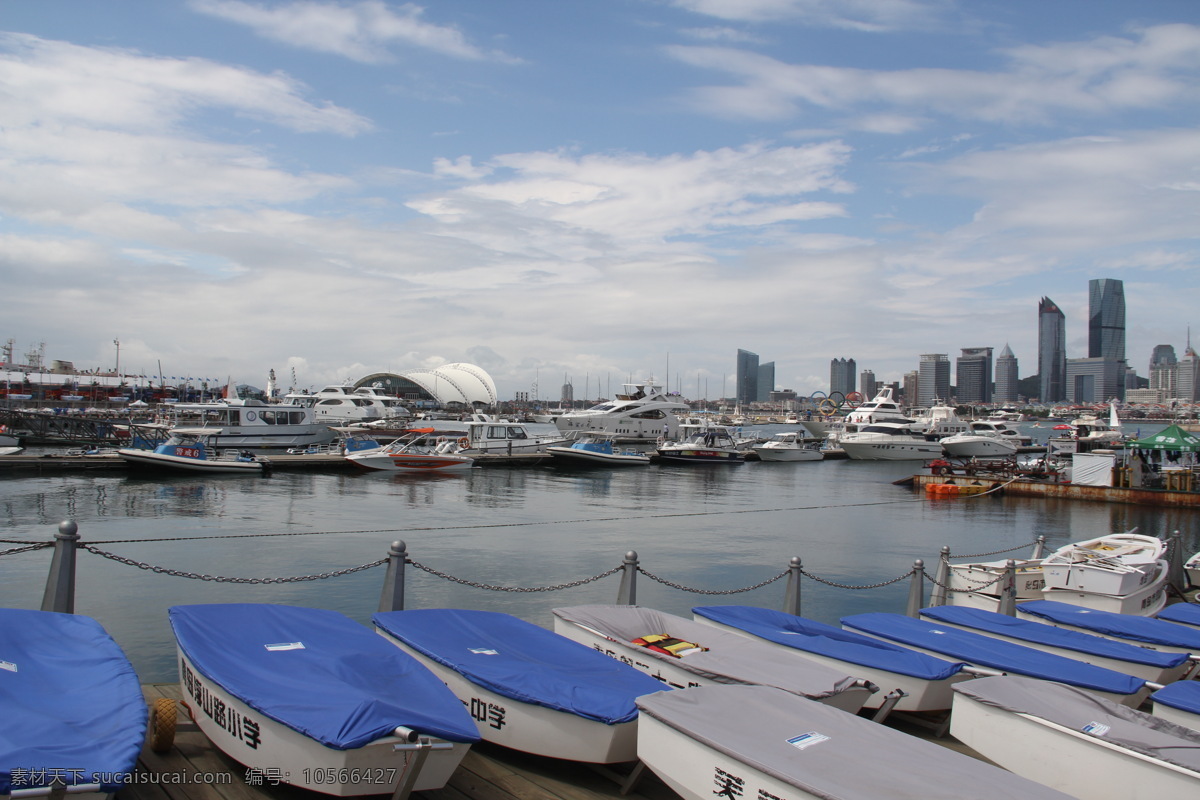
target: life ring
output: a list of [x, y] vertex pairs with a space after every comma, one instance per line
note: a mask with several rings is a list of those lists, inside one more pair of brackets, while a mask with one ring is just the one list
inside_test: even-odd
[[470, 443], [469, 439], [467, 437], [463, 437], [458, 439], [457, 443], [459, 447], [465, 449], [469, 447]]

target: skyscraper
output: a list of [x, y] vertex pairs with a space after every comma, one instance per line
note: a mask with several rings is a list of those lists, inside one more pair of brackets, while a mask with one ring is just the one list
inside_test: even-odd
[[856, 391], [856, 363], [854, 359], [839, 358], [831, 360], [830, 373], [830, 394], [837, 392], [844, 396]]
[[1038, 314], [1038, 368], [1040, 401], [1045, 402], [1060, 402], [1066, 399], [1066, 372], [1065, 315], [1049, 297], [1042, 297], [1039, 303]]
[[999, 403], [1016, 402], [1019, 398], [1019, 386], [1018, 361], [1007, 343], [995, 361], [995, 385], [993, 397], [993, 401]]
[[1178, 367], [1175, 351], [1173, 345], [1157, 345], [1152, 352], [1149, 367], [1149, 388], [1158, 391], [1158, 397], [1160, 401], [1176, 397], [1176, 386]]
[[950, 401], [950, 363], [947, 354], [924, 354], [920, 356], [918, 387], [919, 395], [917, 399], [919, 405], [925, 407], [933, 406], [936, 400]]
[[1192, 403], [1200, 399], [1200, 359], [1190, 343], [1190, 330], [1184, 356], [1180, 360], [1177, 367], [1176, 393], [1179, 400]]
[[752, 403], [757, 401], [758, 393], [758, 376], [759, 358], [758, 354], [740, 349], [737, 352], [737, 376], [736, 402], [739, 406], [744, 405], [748, 407]]
[[759, 402], [770, 402], [770, 393], [775, 389], [775, 366], [774, 362], [769, 362], [764, 364], [759, 364], [757, 375], [757, 394], [755, 399]]
[[859, 391], [863, 396], [864, 400], [868, 400], [874, 397], [878, 390], [878, 384], [873, 370], [865, 370], [861, 372], [859, 380]]
[[990, 403], [992, 398], [992, 360], [993, 348], [987, 347], [964, 348], [956, 363], [956, 400], [961, 403]]
[[1089, 283], [1089, 358], [1109, 358], [1120, 361], [1125, 361], [1125, 302], [1122, 281], [1113, 279], [1092, 279]]

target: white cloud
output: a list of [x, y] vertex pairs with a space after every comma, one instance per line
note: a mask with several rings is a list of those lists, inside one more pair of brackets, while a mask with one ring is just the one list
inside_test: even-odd
[[693, 12], [722, 19], [759, 23], [793, 21], [816, 26], [840, 28], [871, 32], [884, 31], [927, 26], [951, 5], [943, 0], [674, 0], [675, 5]]

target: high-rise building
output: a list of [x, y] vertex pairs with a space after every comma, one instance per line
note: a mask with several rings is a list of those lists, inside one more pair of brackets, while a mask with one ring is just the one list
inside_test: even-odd
[[875, 375], [872, 370], [865, 370], [861, 372], [859, 379], [859, 391], [865, 401], [873, 398], [878, 391], [878, 384], [876, 380]]
[[918, 404], [919, 390], [919, 372], [914, 370], [904, 373], [902, 389], [903, 400], [906, 405], [912, 406]]
[[992, 398], [992, 383], [993, 347], [980, 347], [978, 348], [964, 348], [956, 363], [956, 398], [959, 403], [970, 404], [983, 404], [990, 403]]
[[1152, 352], [1149, 367], [1149, 388], [1158, 392], [1158, 401], [1170, 399], [1176, 397], [1176, 390], [1178, 371], [1178, 363], [1173, 345], [1157, 345]]
[[737, 352], [737, 376], [736, 402], [739, 406], [743, 405], [748, 407], [752, 403], [757, 401], [758, 393], [758, 376], [759, 358], [758, 354], [740, 349]]
[[566, 382], [562, 385], [561, 390], [560, 405], [568, 408], [573, 406], [574, 398], [573, 384], [569, 382]]
[[1007, 343], [995, 361], [995, 379], [993, 401], [999, 403], [1008, 403], [1017, 401], [1019, 397], [1019, 380], [1018, 361]]
[[830, 371], [830, 394], [840, 393], [844, 396], [856, 391], [856, 363], [854, 359], [839, 358], [831, 360]]
[[1109, 358], [1121, 361], [1125, 361], [1125, 302], [1122, 281], [1113, 279], [1092, 279], [1089, 283], [1089, 358]]
[[1176, 397], [1181, 401], [1194, 403], [1200, 400], [1200, 359], [1190, 343], [1190, 332], [1184, 355], [1180, 360], [1177, 367], [1176, 382]]
[[1067, 393], [1066, 400], [1078, 404], [1096, 404], [1124, 398], [1126, 370], [1124, 362], [1109, 358], [1068, 358], [1066, 376]]
[[1039, 303], [1038, 312], [1038, 366], [1040, 399], [1043, 403], [1060, 402], [1066, 399], [1066, 374], [1065, 315], [1049, 297], [1042, 297]]
[[919, 379], [917, 404], [923, 407], [929, 407], [939, 400], [948, 402], [950, 398], [950, 362], [947, 354], [924, 354], [920, 356], [919, 373]]
[[759, 402], [769, 402], [771, 393], [775, 387], [775, 365], [773, 361], [768, 363], [759, 365], [757, 376], [757, 394], [755, 399]]

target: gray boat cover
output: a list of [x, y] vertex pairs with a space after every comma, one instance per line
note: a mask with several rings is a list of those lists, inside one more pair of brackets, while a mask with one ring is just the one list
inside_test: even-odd
[[1065, 684], [1015, 676], [997, 676], [977, 679], [954, 685], [954, 691], [993, 707], [1042, 719], [1155, 759], [1193, 771], [1200, 779], [1200, 732], [1164, 720]]
[[924, 800], [974, 800], [1010, 798], [1025, 800], [1063, 800], [1068, 796], [979, 760], [846, 712], [765, 686], [708, 686], [646, 695], [637, 700], [641, 713], [657, 719], [674, 730], [756, 770], [817, 797], [833, 800], [881, 800], [885, 798], [920, 798]]
[[[612, 605], [584, 605], [553, 609], [554, 615], [565, 621], [587, 627], [629, 649], [620, 655], [644, 657], [651, 664], [662, 661], [712, 682], [732, 684], [758, 684], [772, 686], [813, 699], [829, 697], [860, 685], [857, 679], [840, 671], [735, 633], [724, 631], [681, 617], [638, 606]], [[678, 657], [661, 653], [633, 644], [633, 639], [661, 633], [708, 649]]]

